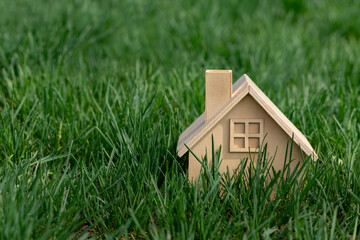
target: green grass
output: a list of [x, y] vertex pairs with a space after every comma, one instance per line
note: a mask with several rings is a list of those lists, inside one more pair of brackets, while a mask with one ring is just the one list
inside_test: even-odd
[[[121, 238], [176, 239], [263, 239], [276, 238], [315, 239], [358, 239], [360, 231], [360, 36], [359, 1], [316, 1], [294, 0], [270, 1], [126, 1], [90, 1], [79, 0], [45, 1], [3, 0], [0, 6], [0, 239], [67, 239], [92, 237], [106, 239]], [[306, 135], [320, 157], [317, 162], [308, 162], [294, 175], [280, 173], [274, 177], [268, 167], [269, 156], [261, 156], [265, 168], [239, 168], [240, 177], [223, 181], [215, 169], [206, 169], [198, 185], [188, 184], [186, 173], [186, 159], [176, 158], [176, 146], [179, 135], [204, 109], [204, 77], [205, 69], [233, 69], [234, 81], [246, 72], [299, 129]]]

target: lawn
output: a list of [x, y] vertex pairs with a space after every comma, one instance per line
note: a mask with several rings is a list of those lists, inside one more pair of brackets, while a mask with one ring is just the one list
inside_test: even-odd
[[[48, 1], [2, 0], [0, 7], [0, 239], [71, 239], [75, 238], [128, 239], [315, 239], [359, 239], [360, 231], [360, 1], [295, 0], [257, 1], [152, 1], [78, 0]], [[269, 184], [265, 168], [247, 171], [232, 181], [225, 181], [213, 168], [203, 174], [201, 183], [193, 185], [187, 181], [186, 158], [177, 158], [176, 149], [178, 137], [204, 110], [205, 69], [232, 69], [234, 82], [245, 72], [306, 136], [319, 156], [318, 162], [306, 161], [298, 175], [279, 175]]]

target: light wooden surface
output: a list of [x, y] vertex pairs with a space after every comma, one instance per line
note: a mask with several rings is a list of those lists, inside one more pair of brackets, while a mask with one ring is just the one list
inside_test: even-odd
[[[314, 160], [317, 160], [317, 155], [306, 138], [294, 125], [271, 101], [255, 84], [245, 73], [239, 80], [234, 83], [231, 90], [232, 94], [231, 98], [211, 116], [206, 120], [206, 113], [203, 114], [180, 135], [177, 148], [178, 156], [183, 156], [188, 150], [185, 144], [199, 157], [205, 156], [206, 152], [211, 152], [211, 136], [214, 136], [216, 150], [221, 145], [223, 150], [222, 157], [223, 163], [220, 168], [224, 170], [228, 168], [232, 170], [236, 168], [244, 157], [249, 157], [249, 153], [256, 157], [256, 148], [253, 147], [248, 149], [250, 151], [233, 151], [234, 146], [233, 137], [230, 132], [235, 131], [232, 127], [236, 127], [230, 122], [253, 122], [262, 123], [261, 130], [258, 135], [262, 137], [266, 136], [264, 143], [268, 143], [268, 150], [270, 155], [275, 154], [274, 168], [280, 170], [283, 165], [287, 142], [292, 139], [296, 145], [293, 155], [300, 162], [302, 152], [309, 156]], [[189, 160], [189, 179], [193, 179], [198, 176], [201, 167], [196, 159], [190, 153]], [[252, 137], [249, 134], [244, 132], [244, 136], [240, 135], [236, 137]], [[228, 83], [228, 79], [224, 77], [221, 81]]]

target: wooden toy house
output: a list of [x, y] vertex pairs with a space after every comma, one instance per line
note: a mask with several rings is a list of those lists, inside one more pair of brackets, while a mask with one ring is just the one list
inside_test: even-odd
[[[205, 112], [200, 116], [183, 132], [179, 138], [177, 148], [178, 156], [181, 157], [188, 152], [188, 146], [194, 154], [200, 158], [204, 156], [206, 152], [210, 163], [211, 162], [212, 140], [213, 135], [215, 150], [218, 150], [221, 144], [221, 156], [222, 162], [220, 166], [220, 172], [226, 172], [228, 167], [231, 172], [236, 169], [244, 158], [248, 158], [250, 153], [256, 161], [260, 145], [264, 139], [264, 144], [267, 143], [267, 151], [269, 155], [274, 157], [273, 167], [277, 170], [281, 170], [284, 163], [286, 149], [289, 140], [294, 142], [291, 167], [294, 166], [306, 156], [310, 156], [314, 161], [318, 158], [312, 147], [306, 138], [293, 124], [271, 101], [255, 84], [245, 73], [242, 77], [232, 85], [232, 70], [206, 70], [205, 107]], [[188, 174], [189, 180], [194, 180], [199, 176], [201, 169], [201, 165], [191, 153], [189, 153], [189, 167]]]

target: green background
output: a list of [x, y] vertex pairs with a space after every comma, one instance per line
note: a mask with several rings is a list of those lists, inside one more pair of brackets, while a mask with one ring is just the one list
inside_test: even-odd
[[[356, 239], [360, 231], [360, 108], [360, 1], [291, 0], [273, 1], [111, 1], [80, 0], [49, 1], [2, 0], [0, 4], [0, 237], [4, 239], [54, 239], [91, 238], [209, 239], [330, 238]], [[232, 69], [234, 81], [245, 72], [307, 137], [319, 156], [317, 163], [307, 162], [301, 186], [293, 176], [278, 175], [272, 186], [268, 186], [259, 168], [252, 177], [244, 173], [234, 184], [223, 182], [214, 169], [206, 173], [199, 187], [188, 184], [186, 174], [186, 159], [176, 158], [176, 145], [179, 134], [204, 111], [204, 75], [206, 69]], [[269, 197], [275, 187], [275, 198]]]

